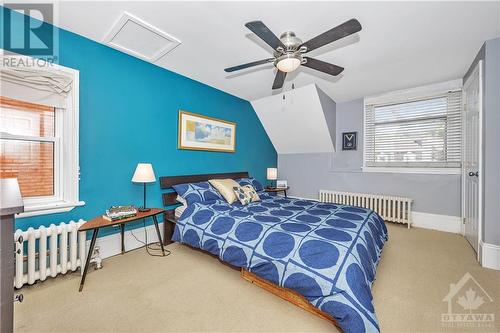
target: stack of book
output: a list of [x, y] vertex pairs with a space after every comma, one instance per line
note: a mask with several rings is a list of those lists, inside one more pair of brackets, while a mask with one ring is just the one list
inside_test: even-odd
[[126, 206], [113, 206], [109, 208], [103, 216], [103, 218], [109, 221], [114, 221], [123, 219], [136, 216], [137, 214], [137, 210], [134, 206], [130, 205]]

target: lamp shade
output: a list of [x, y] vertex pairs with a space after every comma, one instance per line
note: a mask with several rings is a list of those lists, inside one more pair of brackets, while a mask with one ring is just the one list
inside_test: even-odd
[[156, 180], [152, 165], [153, 164], [147, 163], [138, 163], [136, 169], [132, 178], [132, 182], [141, 183], [146, 183], [155, 182]]
[[267, 179], [270, 180], [277, 180], [277, 176], [278, 172], [277, 168], [267, 168]]

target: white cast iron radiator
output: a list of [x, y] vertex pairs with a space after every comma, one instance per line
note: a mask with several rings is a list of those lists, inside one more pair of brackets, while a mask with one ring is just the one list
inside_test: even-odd
[[409, 229], [411, 225], [411, 205], [413, 200], [409, 198], [392, 196], [369, 194], [332, 191], [324, 190], [319, 190], [319, 201], [323, 202], [334, 203], [356, 206], [371, 209], [378, 213], [384, 220], [394, 222], [407, 224]]
[[[86, 221], [80, 220], [77, 222], [61, 223], [57, 226], [52, 223], [48, 228], [41, 226], [37, 229], [30, 227], [27, 231], [23, 231], [18, 228], [14, 234], [15, 248], [15, 273], [14, 286], [20, 289], [25, 283], [32, 284], [38, 280], [44, 281], [49, 276], [54, 277], [60, 273], [64, 274], [69, 270], [74, 271], [79, 267], [84, 264], [86, 255], [86, 232], [78, 232], [78, 228]], [[25, 243], [27, 243], [27, 256], [24, 255], [25, 249]]]

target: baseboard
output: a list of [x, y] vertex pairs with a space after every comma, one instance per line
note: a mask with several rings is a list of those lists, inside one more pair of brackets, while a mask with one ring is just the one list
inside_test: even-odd
[[[121, 254], [121, 236], [119, 232], [114, 234], [97, 238], [96, 243], [96, 247], [99, 246], [99, 251], [101, 259], [103, 259], [120, 254]], [[128, 251], [136, 249], [144, 246], [145, 238], [144, 228], [140, 227], [132, 230], [125, 230], [124, 236], [125, 250]], [[148, 225], [146, 228], [148, 242], [150, 243], [159, 241], [158, 240], [154, 225]], [[163, 223], [159, 223], [160, 232], [163, 239]], [[90, 245], [90, 240], [87, 240], [87, 252]]]
[[480, 241], [481, 264], [484, 267], [497, 270], [500, 270], [500, 246], [498, 245], [491, 244]]
[[412, 212], [412, 222], [411, 226], [413, 227], [429, 229], [447, 232], [454, 233], [461, 233], [461, 216], [454, 216], [435, 214], [426, 213], [420, 212]]

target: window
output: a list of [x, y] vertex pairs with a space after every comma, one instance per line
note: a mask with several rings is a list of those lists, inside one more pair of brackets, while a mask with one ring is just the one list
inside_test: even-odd
[[461, 90], [454, 89], [438, 93], [413, 93], [410, 98], [387, 98], [387, 102], [384, 102], [384, 97], [365, 101], [365, 132], [364, 163], [365, 169], [374, 168], [384, 168], [419, 169], [423, 172], [432, 169], [450, 170], [460, 168], [461, 162]]
[[[78, 72], [61, 66], [54, 65], [41, 69], [23, 69], [18, 71], [25, 73], [29, 70], [31, 77], [35, 77], [38, 82], [28, 82], [25, 75], [16, 77], [18, 68], [1, 68], [2, 97], [0, 95], [0, 178], [17, 178], [24, 201], [25, 211], [20, 217], [69, 211], [76, 206], [83, 205], [78, 198]], [[64, 75], [70, 84], [67, 88], [67, 94], [60, 94], [60, 88], [56, 93], [50, 90], [44, 78], [53, 79], [57, 75], [59, 79]]]
[[56, 115], [55, 108], [2, 97], [0, 97], [0, 131], [3, 135], [0, 139], [0, 178], [17, 178], [23, 198], [40, 197], [50, 197], [56, 195], [55, 173], [54, 152], [59, 150], [59, 142], [56, 138], [55, 127], [55, 121]]

